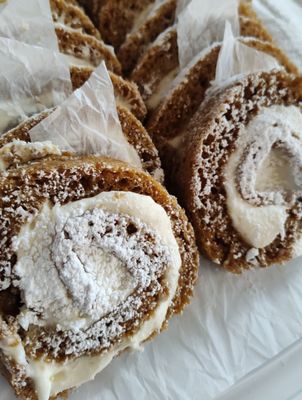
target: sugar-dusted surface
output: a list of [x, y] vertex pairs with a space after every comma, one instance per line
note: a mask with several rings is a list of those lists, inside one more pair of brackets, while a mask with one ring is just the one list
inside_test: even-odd
[[[3, 288], [9, 286], [9, 278], [16, 277], [14, 266], [16, 261], [11, 243], [12, 239], [19, 231], [22, 224], [42, 206], [46, 199], [55, 204], [64, 204], [84, 198], [93, 196], [101, 192], [115, 190], [128, 191], [145, 194], [152, 197], [157, 203], [162, 205], [170, 219], [173, 232], [178, 243], [182, 263], [176, 293], [174, 297], [168, 310], [168, 314], [163, 314], [168, 318], [174, 313], [180, 312], [191, 296], [197, 273], [196, 269], [198, 257], [194, 242], [193, 232], [182, 211], [173, 198], [169, 196], [163, 188], [147, 174], [132, 169], [124, 164], [111, 160], [91, 156], [86, 158], [70, 157], [49, 159], [29, 165], [24, 169], [10, 170], [8, 174], [3, 174], [1, 179], [2, 189], [2, 200], [11, 206], [1, 206], [1, 232], [6, 239], [5, 252], [1, 252]], [[151, 285], [139, 296], [135, 296], [139, 291], [140, 285], [136, 288], [131, 305], [139, 312], [129, 312], [129, 307], [122, 310], [115, 310], [115, 324], [108, 320], [110, 314], [94, 324], [87, 332], [82, 330], [77, 334], [67, 331], [52, 332], [52, 336], [38, 328], [32, 328], [27, 335], [21, 331], [27, 354], [39, 354], [42, 350], [59, 359], [79, 355], [84, 351], [90, 353], [105, 351], [110, 347], [110, 340], [102, 340], [110, 338], [119, 343], [121, 336], [127, 338], [132, 332], [136, 332], [142, 323], [152, 317], [159, 299], [165, 299], [169, 292], [164, 276], [156, 273], [154, 281], [142, 277], [142, 281]], [[20, 381], [16, 389], [21, 392], [30, 391], [30, 380], [26, 386], [20, 386]], [[161, 254], [160, 246], [155, 245], [155, 258]], [[151, 232], [146, 232], [149, 241], [155, 242]], [[147, 254], [153, 258], [149, 244], [145, 249]], [[143, 234], [144, 229], [136, 225], [133, 218], [132, 223]], [[5, 359], [4, 363], [9, 369], [13, 366]], [[22, 212], [18, 211], [20, 201], [23, 207]], [[1, 303], [2, 309], [7, 307], [6, 303]], [[135, 233], [132, 226], [130, 232]], [[11, 292], [11, 296], [19, 297]], [[13, 220], [14, 224], [6, 223]], [[113, 246], [118, 243], [111, 242]]]
[[50, 4], [52, 11], [52, 17], [54, 22], [56, 26], [61, 26], [66, 29], [70, 29], [74, 30], [100, 38], [100, 34], [91, 21], [88, 16], [84, 13], [82, 9], [74, 4], [69, 4], [63, 0], [51, 0]]
[[[258, 115], [262, 109], [280, 105], [301, 108], [302, 94], [302, 80], [282, 72], [276, 72], [252, 74], [231, 84], [211, 97], [209, 96], [191, 121], [187, 129], [192, 139], [187, 149], [184, 153], [191, 156], [185, 158], [177, 173], [178, 183], [178, 189], [188, 212], [191, 216], [197, 235], [197, 240], [202, 250], [212, 260], [235, 272], [254, 265], [250, 260], [250, 247], [236, 230], [228, 213], [226, 191], [224, 187], [224, 169], [231, 155], [237, 147], [238, 141], [244, 127]], [[267, 266], [272, 264], [287, 262], [293, 255], [294, 244], [298, 239], [302, 203], [298, 195], [296, 201], [289, 208], [285, 229], [286, 235], [280, 235], [268, 246], [260, 249], [257, 259], [260, 266]]]
[[[26, 340], [32, 354], [41, 351], [50, 353], [53, 357], [78, 356], [86, 352], [96, 352], [108, 347], [131, 327], [135, 330], [143, 316], [141, 308], [147, 313], [154, 309], [160, 296], [164, 297], [165, 287], [163, 275], [166, 269], [171, 267], [172, 263], [169, 249], [161, 243], [161, 238], [138, 219], [117, 213], [112, 213], [101, 209], [83, 210], [84, 205], [80, 202], [61, 208], [56, 207], [51, 210], [45, 205], [38, 217], [13, 240], [13, 247], [17, 250], [18, 260], [14, 268], [15, 286], [22, 290], [26, 308], [18, 318], [22, 327], [27, 330], [30, 323], [37, 327], [29, 331]], [[145, 296], [151, 303], [150, 309], [145, 300]], [[54, 327], [49, 334], [49, 324]]]
[[[77, 390], [70, 396], [70, 400], [100, 400], [100, 393], [103, 400], [122, 400], [133, 399], [137, 396], [141, 398], [161, 400], [173, 398], [175, 400], [212, 400], [248, 373], [262, 365], [301, 337], [302, 323], [302, 292], [301, 259], [291, 263], [284, 267], [273, 267], [269, 269], [250, 271], [241, 276], [235, 276], [228, 272], [216, 268], [209, 262], [202, 258], [200, 269], [201, 278], [197, 285], [193, 301], [184, 314], [171, 320], [169, 329], [161, 334], [154, 342], [148, 343], [142, 353], [125, 353], [115, 360], [92, 382]], [[2, 400], [16, 400], [11, 390], [4, 380], [0, 378]]]

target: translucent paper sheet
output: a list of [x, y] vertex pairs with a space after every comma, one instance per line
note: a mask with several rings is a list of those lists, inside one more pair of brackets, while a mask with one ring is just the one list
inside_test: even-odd
[[74, 152], [81, 154], [99, 154], [107, 156], [127, 162], [137, 167], [141, 167], [140, 160], [134, 148], [129, 144], [122, 131], [117, 113], [113, 88], [106, 66], [103, 62], [94, 72], [89, 79], [81, 88], [76, 91], [48, 117], [33, 128], [30, 132], [31, 141], [51, 141], [62, 150]]
[[223, 38], [225, 26], [225, 21], [229, 21], [236, 37], [239, 33], [238, 0], [193, 0], [184, 8], [185, 3], [181, 1], [178, 8], [183, 10], [178, 17], [177, 29], [178, 39], [178, 45], [180, 68], [182, 69], [201, 51], [215, 42], [220, 42]]
[[1, 67], [0, 74], [0, 135], [16, 125], [31, 115], [62, 103], [68, 96], [71, 92], [71, 85], [69, 68], [60, 54], [42, 47], [31, 46], [12, 39], [0, 38], [0, 63]]
[[[143, 353], [125, 353], [115, 360], [92, 382], [85, 385], [71, 395], [69, 400], [132, 400], [136, 399], [149, 400], [213, 400], [222, 392], [230, 387], [242, 377], [258, 368], [302, 337], [302, 260], [298, 259], [284, 266], [272, 267], [268, 269], [251, 271], [237, 276], [217, 268], [209, 262], [201, 259], [200, 276], [192, 303], [181, 316], [173, 318], [169, 325], [169, 329], [145, 346]], [[0, 400], [16, 400], [8, 384], [0, 377]], [[253, 398], [247, 394], [235, 400], [272, 400], [263, 394]], [[288, 6], [287, 16], [291, 11], [294, 19], [297, 11]], [[297, 41], [302, 37], [302, 27], [297, 30]], [[273, 385], [282, 378], [282, 374], [271, 381]], [[285, 400], [281, 395], [272, 398]], [[285, 0], [275, 0], [277, 5]], [[286, 4], [292, 3], [288, 0]]]
[[50, 8], [49, 0], [7, 0], [0, 4], [0, 63], [1, 67], [0, 74], [0, 135], [32, 115], [62, 103], [70, 94], [72, 90], [68, 64], [59, 53], [58, 45]]
[[176, 17], [178, 18], [180, 14], [184, 9], [190, 2], [192, 0], [178, 0], [177, 2], [176, 13]]
[[276, 68], [280, 68], [280, 66], [274, 57], [247, 46], [234, 37], [230, 23], [226, 22], [223, 42], [221, 50], [217, 61], [216, 74], [214, 85], [221, 85], [239, 76], [260, 71], [269, 71]]
[[58, 45], [51, 13], [49, 2], [49, 0], [7, 0], [0, 4], [0, 37], [12, 38], [28, 44], [39, 46], [58, 51]]

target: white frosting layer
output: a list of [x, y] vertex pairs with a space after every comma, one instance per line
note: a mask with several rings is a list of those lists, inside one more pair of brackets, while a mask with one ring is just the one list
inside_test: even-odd
[[[287, 217], [286, 208], [282, 206], [272, 206], [258, 207], [250, 205], [247, 201], [243, 200], [236, 187], [235, 180], [230, 177], [229, 173], [235, 172], [235, 170], [237, 163], [240, 159], [236, 159], [235, 154], [229, 162], [228, 168], [228, 172], [226, 175], [227, 182], [225, 186], [227, 193], [227, 202], [228, 210], [235, 228], [246, 242], [252, 247], [257, 248], [263, 248], [269, 245], [280, 233], [284, 236], [284, 227]], [[235, 168], [231, 170], [232, 166]]]
[[261, 192], [279, 190], [282, 188], [286, 190], [297, 190], [299, 189], [295, 181], [291, 165], [289, 161], [281, 150], [277, 149], [273, 149], [268, 157], [264, 161], [259, 169], [257, 176], [256, 183], [255, 187], [257, 191]]
[[[39, 400], [45, 400], [69, 388], [76, 387], [89, 380], [109, 364], [113, 357], [126, 348], [138, 348], [154, 332], [159, 331], [166, 317], [167, 311], [176, 292], [181, 262], [178, 245], [174, 236], [170, 220], [163, 208], [150, 197], [129, 192], [104, 192], [94, 197], [81, 200], [61, 207], [56, 206], [51, 209], [47, 203], [38, 217], [23, 227], [15, 242], [18, 258], [16, 266], [16, 271], [20, 279], [18, 283], [24, 291], [24, 297], [27, 308], [48, 303], [47, 310], [43, 309], [44, 321], [37, 321], [30, 312], [24, 312], [20, 320], [25, 329], [29, 323], [40, 323], [55, 322], [60, 324], [77, 327], [86, 326], [92, 319], [78, 318], [78, 310], [70, 306], [69, 298], [52, 272], [43, 270], [42, 260], [44, 256], [44, 264], [49, 266], [48, 262], [51, 237], [48, 230], [54, 233], [51, 227], [64, 224], [68, 216], [82, 214], [86, 211], [98, 208], [111, 212], [125, 214], [139, 219], [160, 236], [162, 243], [170, 249], [172, 263], [164, 274], [169, 288], [169, 294], [162, 299], [151, 319], [145, 322], [135, 335], [117, 344], [106, 354], [92, 357], [84, 356], [62, 363], [30, 360], [26, 356], [19, 338], [11, 338], [13, 346], [2, 340], [0, 344], [0, 348], [9, 356], [25, 367], [27, 375], [34, 380]], [[41, 261], [37, 249], [40, 245], [43, 249]], [[116, 260], [112, 259], [116, 268], [123, 268]], [[130, 279], [130, 286], [126, 285], [126, 291], [133, 291]], [[119, 301], [129, 292], [125, 292], [120, 296]], [[101, 260], [97, 258], [97, 263], [105, 259], [101, 254]], [[122, 279], [124, 284], [127, 276]]]
[[150, 14], [153, 10], [154, 9], [154, 5], [153, 4], [149, 4], [141, 13], [139, 13], [135, 19], [131, 30], [129, 34], [127, 35], [129, 35], [137, 31], [146, 21]]
[[[25, 352], [19, 336], [15, 335], [15, 336], [6, 337], [0, 340], [0, 348], [4, 353], [7, 356], [13, 359], [17, 363], [22, 366], [23, 366], [27, 364]], [[1, 318], [0, 316], [0, 320], [1, 322]]]
[[[236, 171], [241, 162], [244, 151], [255, 140], [264, 146], [267, 135], [273, 135], [271, 122], [273, 117], [273, 119], [288, 130], [289, 137], [283, 137], [287, 141], [293, 133], [300, 142], [302, 138], [302, 114], [299, 108], [292, 106], [288, 107], [280, 106], [275, 106], [263, 110], [251, 121], [247, 127], [243, 128], [235, 150], [231, 156], [225, 169], [225, 187], [227, 194], [227, 205], [229, 214], [235, 228], [246, 242], [253, 248], [264, 248], [273, 242], [279, 234], [283, 237], [285, 233], [285, 225], [288, 215], [287, 210], [288, 204], [275, 204], [256, 206], [243, 199], [237, 188], [236, 177]], [[282, 156], [278, 149], [272, 149], [267, 158], [263, 161], [258, 170], [254, 190], [268, 193], [277, 191], [288, 190], [294, 191], [297, 190], [297, 177], [293, 176], [293, 169], [288, 159]]]
[[[54, 254], [53, 243], [70, 219], [76, 217], [79, 222], [78, 231], [83, 230], [83, 238], [89, 227], [87, 221], [82, 217], [85, 211], [98, 208], [116, 213], [126, 214], [138, 218], [160, 234], [173, 256], [173, 264], [179, 264], [179, 258], [178, 248], [171, 230], [170, 221], [163, 208], [153, 201], [150, 197], [139, 195], [129, 192], [107, 192], [97, 196], [70, 203], [62, 207], [58, 205], [50, 208], [47, 202], [37, 217], [22, 227], [20, 234], [15, 238], [14, 245], [18, 260], [15, 267], [15, 271], [18, 276], [18, 286], [22, 289], [26, 307], [26, 311], [21, 313], [20, 322], [25, 330], [29, 324], [44, 325], [55, 324], [68, 328], [74, 328], [87, 327], [125, 300], [135, 288], [128, 271], [116, 257], [85, 241], [77, 243], [77, 253], [69, 252], [70, 243], [58, 242], [62, 247], [62, 253]], [[79, 288], [77, 292], [70, 284], [67, 291], [54, 260], [63, 254], [66, 258], [64, 265], [65, 270], [70, 269], [70, 277]], [[39, 310], [43, 316], [38, 321], [35, 314], [28, 310]], [[70, 299], [70, 294], [77, 299], [76, 303]], [[90, 310], [87, 303], [92, 295]], [[84, 260], [85, 272], [80, 260]]]
[[[19, 317], [19, 322], [25, 330], [31, 324], [43, 326], [48, 325], [57, 325], [61, 327], [75, 329], [86, 328], [106, 314], [123, 301], [133, 292], [135, 286], [128, 271], [119, 259], [113, 255], [84, 241], [77, 243], [78, 252], [69, 251], [68, 243], [58, 242], [57, 246], [58, 253], [54, 254], [52, 244], [70, 218], [80, 216], [87, 210], [94, 207], [106, 208], [101, 199], [93, 198], [94, 202], [89, 206], [85, 203], [85, 199], [62, 207], [56, 206], [51, 208], [47, 202], [35, 220], [25, 225], [14, 243], [18, 257], [18, 261], [15, 267], [15, 271], [19, 278], [18, 285], [22, 290], [26, 307]], [[65, 275], [62, 279], [53, 259], [61, 257], [63, 251]], [[41, 317], [37, 319], [36, 313], [30, 310], [39, 310]], [[79, 218], [80, 225], [86, 224], [86, 220]], [[72, 284], [67, 284], [65, 276], [72, 280]], [[84, 260], [84, 269], [81, 261]], [[76, 227], [80, 230], [81, 226]]]
[[95, 68], [94, 64], [89, 60], [88, 59], [80, 58], [74, 56], [69, 54], [63, 54], [64, 57], [70, 66], [85, 67]]
[[22, 162], [27, 162], [31, 160], [42, 158], [48, 155], [61, 155], [60, 149], [49, 141], [43, 142], [38, 142], [34, 143], [15, 140], [3, 146], [0, 150], [0, 171], [8, 168], [16, 159]]
[[160, 102], [164, 97], [168, 91], [169, 88], [174, 79], [177, 75], [179, 70], [176, 68], [167, 74], [161, 81], [158, 86], [148, 100], [146, 101], [148, 108], [153, 109], [154, 109], [158, 106]]

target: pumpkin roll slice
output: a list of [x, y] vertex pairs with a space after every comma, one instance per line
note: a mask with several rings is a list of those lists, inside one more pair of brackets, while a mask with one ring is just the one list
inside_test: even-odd
[[[178, 41], [177, 26], [168, 29], [160, 35], [146, 51], [137, 64], [130, 76], [138, 85], [148, 109], [151, 113], [157, 107], [168, 91], [177, 75], [188, 68], [180, 68]], [[240, 36], [253, 37], [267, 41], [271, 41], [271, 37], [260, 22], [255, 18], [249, 18], [240, 16], [239, 20], [240, 24]], [[216, 43], [218, 40], [213, 40], [209, 45]]]
[[96, 25], [100, 32], [105, 42], [112, 45], [117, 51], [125, 40], [127, 35], [132, 31], [137, 30], [140, 26], [144, 24], [146, 19], [156, 6], [156, 0], [109, 0], [100, 9], [97, 20]]
[[197, 276], [198, 258], [193, 231], [182, 209], [161, 185], [147, 174], [115, 160], [94, 156], [76, 156], [60, 154], [51, 156], [13, 168], [0, 175], [0, 360], [5, 375], [21, 400], [39, 400], [58, 399], [72, 389], [92, 379], [124, 350], [141, 348], [143, 342], [159, 333], [173, 314], [181, 312], [190, 299]]
[[[142, 121], [145, 118], [147, 111], [145, 104], [138, 89], [137, 85], [133, 82], [124, 79], [120, 76], [113, 73], [114, 72], [109, 72], [110, 78], [113, 85], [115, 96], [116, 101], [118, 105], [126, 108], [133, 113], [135, 117]], [[94, 69], [90, 67], [81, 67], [71, 66], [70, 69], [72, 85], [74, 90], [80, 87], [88, 80]]]
[[[135, 150], [139, 158], [143, 170], [147, 172], [161, 183], [164, 181], [164, 176], [158, 151], [146, 130], [140, 122], [128, 109], [121, 105], [117, 102], [117, 111], [122, 130], [128, 142]], [[32, 151], [30, 147], [23, 145], [31, 141], [30, 134], [30, 130], [50, 115], [56, 109], [49, 109], [28, 119], [13, 129], [7, 132], [0, 137], [0, 157], [2, 157], [2, 165], [0, 162], [0, 170], [4, 168], [8, 165], [16, 165], [25, 160], [31, 157], [36, 158], [41, 158], [38, 147], [36, 156], [32, 156]]]
[[117, 74], [121, 74], [121, 66], [116, 56], [112, 47], [105, 45], [103, 41], [96, 38], [90, 35], [84, 34], [75, 30], [66, 29], [61, 26], [56, 26], [56, 32], [58, 39], [59, 48], [61, 53], [65, 54], [67, 60], [70, 66], [79, 66], [96, 67], [103, 61], [105, 61], [107, 68], [111, 71]]
[[271, 42], [273, 41], [272, 37], [269, 33], [268, 31], [262, 23], [258, 18], [245, 17], [245, 16], [240, 15], [240, 32], [241, 36], [252, 37], [257, 38], [263, 41], [267, 42]]
[[164, 96], [171, 83], [179, 72], [178, 48], [177, 39], [177, 31], [175, 27], [171, 27], [159, 35], [158, 37], [141, 58], [131, 74], [130, 79], [137, 83], [148, 110], [153, 110]]
[[126, 37], [125, 41], [121, 46], [117, 54], [119, 60], [120, 60], [125, 75], [129, 75], [134, 68], [141, 56], [143, 55], [147, 48], [157, 37], [161, 33], [174, 23], [177, 0], [166, 0], [158, 5], [158, 7], [153, 10], [146, 19], [144, 23], [135, 30], [132, 30]]
[[[20, 141], [30, 142], [28, 141], [39, 142], [50, 141], [67, 151], [85, 154], [95, 153], [122, 160], [147, 171], [158, 179], [163, 180], [163, 175], [157, 150], [145, 129], [135, 116], [125, 106], [126, 101], [119, 101], [117, 111], [116, 92], [123, 96], [122, 90], [123, 82], [114, 89], [111, 78], [103, 62], [91, 75], [80, 88], [75, 90], [61, 105], [47, 110], [40, 114], [35, 114], [31, 119], [27, 119], [15, 128], [2, 135], [0, 139], [0, 147], [4, 146], [11, 142]], [[117, 76], [115, 81], [119, 82]]]
[[77, 6], [79, 5], [79, 2], [76, 0], [64, 0], [65, 2], [66, 3], [71, 4]]
[[51, 7], [53, 20], [56, 26], [62, 27], [67, 30], [69, 29], [78, 31], [82, 33], [94, 36], [100, 40], [100, 32], [96, 28], [90, 19], [81, 8], [76, 5], [68, 3], [64, 0], [50, 0], [50, 5]]
[[[180, 145], [182, 136], [186, 126], [204, 99], [207, 90], [210, 86], [215, 77], [217, 62], [221, 47], [221, 43], [215, 43], [197, 55], [187, 67], [178, 75], [158, 107], [151, 113], [147, 124], [147, 128], [153, 139], [158, 147], [163, 149], [161, 155], [164, 159], [170, 156], [171, 151], [174, 152], [176, 148]], [[295, 65], [286, 57], [282, 51], [270, 42], [264, 42], [258, 39], [247, 37], [248, 38], [240, 37], [240, 42], [253, 49], [263, 52], [272, 56], [277, 60], [280, 65], [285, 67], [288, 72], [293, 73], [297, 73], [298, 71]], [[170, 147], [170, 151], [166, 150]]]
[[99, 14], [102, 7], [106, 4], [108, 0], [79, 0], [78, 3], [85, 11], [86, 13], [91, 19], [94, 23], [96, 27], [99, 25]]
[[301, 179], [302, 157], [302, 78], [291, 75], [281, 70], [274, 70], [267, 72], [260, 72], [247, 75], [241, 79], [233, 80], [222, 88], [212, 92], [192, 118], [186, 129], [186, 149], [177, 163], [174, 184], [189, 214], [195, 229], [198, 244], [202, 252], [213, 261], [234, 272], [255, 266], [263, 267], [286, 262], [301, 255], [302, 231], [302, 183]]

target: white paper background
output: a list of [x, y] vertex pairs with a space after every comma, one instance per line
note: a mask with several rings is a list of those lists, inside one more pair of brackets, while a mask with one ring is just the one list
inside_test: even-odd
[[[302, 337], [302, 260], [300, 259], [282, 267], [274, 267], [264, 270], [247, 272], [241, 276], [236, 276], [216, 268], [208, 262], [202, 261], [200, 271], [200, 277], [192, 303], [181, 317], [176, 317], [171, 321], [169, 330], [163, 333], [156, 340], [146, 345], [144, 353], [125, 354], [118, 358], [98, 376], [94, 382], [84, 385], [71, 396], [71, 400], [130, 400], [135, 399], [158, 400], [213, 400], [219, 393], [228, 388], [239, 379], [254, 369], [260, 366]], [[268, 3], [274, 4], [288, 14], [291, 10], [290, 5], [298, 2], [287, 0], [263, 0], [263, 4]], [[13, 400], [14, 396], [5, 381], [0, 379], [0, 400]], [[301, 40], [301, 35], [296, 40]]]

